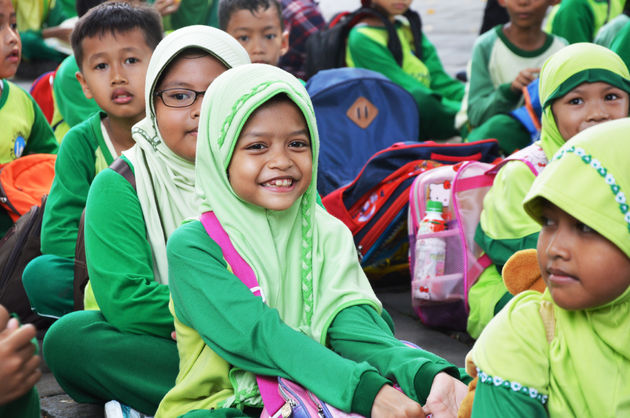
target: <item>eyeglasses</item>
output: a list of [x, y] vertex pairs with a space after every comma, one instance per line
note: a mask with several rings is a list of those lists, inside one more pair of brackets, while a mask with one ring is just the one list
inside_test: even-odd
[[155, 96], [160, 97], [165, 106], [169, 107], [178, 108], [188, 107], [195, 103], [198, 97], [204, 95], [206, 91], [198, 91], [182, 88], [171, 88], [155, 92]]

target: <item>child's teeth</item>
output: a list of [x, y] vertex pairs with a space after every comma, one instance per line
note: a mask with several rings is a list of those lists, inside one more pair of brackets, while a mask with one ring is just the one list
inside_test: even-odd
[[287, 179], [278, 179], [280, 180], [275, 180], [270, 182], [269, 184], [272, 186], [279, 187], [287, 187], [291, 185], [292, 181], [293, 180]]

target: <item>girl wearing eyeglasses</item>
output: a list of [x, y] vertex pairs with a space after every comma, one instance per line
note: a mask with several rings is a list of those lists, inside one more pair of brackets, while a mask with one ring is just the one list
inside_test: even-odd
[[123, 404], [153, 416], [162, 397], [174, 384], [178, 369], [178, 352], [171, 334], [174, 330], [173, 319], [168, 307], [169, 297], [166, 240], [183, 220], [199, 213], [194, 184], [194, 165], [201, 96], [214, 79], [229, 68], [249, 62], [248, 55], [238, 42], [222, 31], [206, 26], [191, 26], [172, 32], [157, 46], [149, 63], [146, 80], [146, 117], [132, 128], [132, 134], [136, 144], [121, 157], [132, 172], [136, 188], [118, 171], [108, 168], [97, 175], [89, 192], [86, 209], [85, 244], [90, 281], [85, 291], [85, 310], [62, 317], [47, 333], [45, 345], [45, 356], [49, 364], [53, 363], [55, 376], [67, 393], [80, 402], [105, 402], [115, 399], [114, 406]]

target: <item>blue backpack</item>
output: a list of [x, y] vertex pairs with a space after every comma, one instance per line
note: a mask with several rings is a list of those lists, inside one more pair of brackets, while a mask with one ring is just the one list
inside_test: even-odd
[[381, 74], [370, 70], [355, 68], [339, 68], [320, 71], [307, 82], [306, 87], [313, 103], [320, 139], [320, 148], [318, 178], [318, 190], [322, 197], [354, 180], [368, 159], [377, 152], [399, 142], [418, 140], [419, 132], [418, 108], [411, 94]]

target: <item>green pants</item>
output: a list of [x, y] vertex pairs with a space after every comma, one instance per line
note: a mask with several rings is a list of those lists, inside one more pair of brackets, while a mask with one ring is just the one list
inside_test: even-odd
[[22, 278], [24, 287], [32, 308], [35, 312], [42, 316], [57, 318], [73, 311], [74, 304], [73, 293], [74, 267], [74, 259], [45, 254], [34, 259], [26, 266]]
[[154, 415], [163, 396], [174, 386], [179, 366], [179, 359], [176, 344], [173, 340], [147, 335], [134, 334], [122, 332], [110, 325], [99, 311], [78, 311], [64, 316], [54, 323], [45, 336], [43, 347], [44, 359], [62, 388], [77, 402], [92, 403], [102, 403], [112, 400], [116, 400], [148, 415]]
[[32, 388], [31, 390], [21, 397], [5, 405], [0, 405], [0, 417], [13, 418], [11, 417], [28, 418], [40, 418], [40, 411], [39, 396], [36, 388]]
[[530, 145], [532, 141], [529, 133], [519, 121], [508, 115], [504, 114], [500, 114], [492, 117], [481, 125], [473, 129], [468, 135], [466, 139], [467, 142], [472, 142], [484, 139], [492, 138], [497, 140], [501, 149], [505, 155], [509, 155], [518, 150]]
[[22, 55], [25, 60], [47, 60], [60, 62], [67, 57], [67, 55], [52, 48], [47, 45], [42, 37], [40, 32], [34, 31], [26, 31], [20, 33], [22, 44]]
[[460, 134], [455, 128], [455, 117], [460, 107], [459, 103], [445, 99], [441, 99], [439, 96], [419, 91], [413, 91], [413, 95], [417, 105], [419, 113], [419, 129], [420, 131], [419, 140], [438, 140], [447, 139]]

